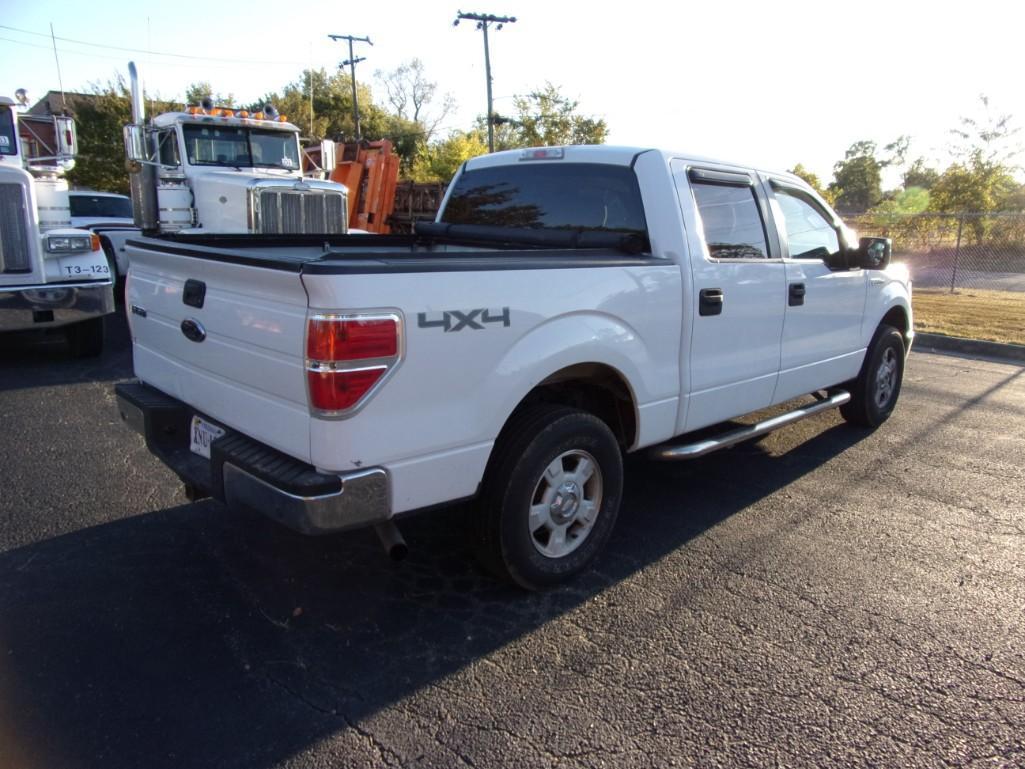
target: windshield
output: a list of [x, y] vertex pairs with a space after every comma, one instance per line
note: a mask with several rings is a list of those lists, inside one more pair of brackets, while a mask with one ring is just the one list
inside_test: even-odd
[[7, 106], [0, 106], [0, 154], [11, 155], [17, 154], [17, 140], [13, 115], [11, 109]]
[[522, 228], [565, 229], [647, 235], [647, 229], [636, 176], [630, 167], [612, 165], [552, 162], [501, 166], [467, 171], [460, 176], [445, 208], [442, 221], [447, 223]]
[[294, 132], [274, 131], [227, 126], [185, 124], [183, 130], [188, 160], [191, 164], [232, 167], [262, 167], [298, 170], [300, 166], [297, 141]]
[[72, 216], [81, 217], [132, 218], [133, 214], [130, 199], [124, 197], [95, 195], [72, 193], [70, 197], [70, 211]]

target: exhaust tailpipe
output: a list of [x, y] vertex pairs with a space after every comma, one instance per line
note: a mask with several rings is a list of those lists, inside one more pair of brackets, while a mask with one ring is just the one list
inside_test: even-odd
[[391, 560], [396, 562], [404, 560], [408, 554], [408, 547], [405, 541], [394, 522], [389, 520], [373, 526], [385, 551]]

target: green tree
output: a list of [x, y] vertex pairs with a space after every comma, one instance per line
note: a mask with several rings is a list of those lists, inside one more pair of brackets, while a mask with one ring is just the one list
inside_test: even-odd
[[1007, 191], [999, 200], [997, 206], [999, 211], [1016, 212], [1021, 212], [1025, 211], [1025, 184], [1021, 184]]
[[814, 190], [831, 204], [834, 202], [831, 192], [824, 188], [818, 176], [806, 168], [800, 162], [788, 171], [797, 176], [806, 182]]
[[230, 93], [225, 96], [219, 93], [215, 93], [209, 81], [199, 81], [191, 84], [186, 88], [185, 105], [199, 105], [204, 98], [210, 98], [214, 105], [227, 107], [231, 108], [235, 108], [235, 95]]
[[875, 142], [862, 140], [852, 144], [845, 154], [845, 158], [834, 165], [834, 180], [829, 187], [838, 207], [850, 211], [867, 211], [882, 200], [881, 173], [884, 163], [876, 157], [877, 148]]
[[[980, 99], [983, 114], [960, 118], [959, 127], [951, 130], [954, 141], [950, 151], [955, 161], [939, 178], [933, 187], [931, 206], [933, 210], [950, 213], [963, 212], [988, 212], [1002, 208], [1019, 185], [1012, 176], [1017, 167], [1013, 164], [1022, 149], [1014, 142], [1019, 129], [1013, 125], [1011, 115], [993, 113], [988, 98], [983, 95]], [[977, 237], [982, 237], [983, 220], [972, 221]]]
[[976, 164], [969, 160], [969, 164], [955, 163], [946, 169], [931, 190], [931, 207], [934, 211], [948, 213], [971, 212], [986, 212], [996, 210], [1001, 202], [1018, 186], [1011, 175], [1004, 167]]
[[453, 131], [447, 139], [433, 143], [424, 147], [413, 163], [409, 175], [412, 180], [418, 182], [449, 182], [463, 162], [471, 158], [487, 153], [486, 135], [475, 129], [467, 132]]
[[[608, 126], [604, 119], [578, 114], [578, 102], [562, 95], [558, 87], [548, 81], [542, 89], [514, 99], [516, 118], [498, 117], [495, 128], [495, 149], [500, 150], [536, 146], [555, 146], [579, 144], [604, 144], [608, 134]], [[486, 122], [480, 117], [477, 128], [486, 134]]]
[[905, 189], [916, 187], [928, 190], [932, 188], [940, 177], [940, 173], [934, 168], [928, 166], [925, 158], [919, 157], [910, 165], [903, 175], [903, 185]]
[[[126, 169], [122, 133], [123, 126], [131, 121], [131, 108], [129, 91], [123, 78], [119, 77], [105, 84], [93, 84], [90, 99], [81, 101], [76, 108], [75, 116], [79, 149], [75, 168], [68, 174], [68, 180], [73, 186], [127, 194], [129, 190], [129, 179]], [[146, 98], [148, 114], [156, 114], [178, 108], [176, 103]]]
[[870, 211], [873, 216], [880, 217], [895, 221], [902, 217], [906, 217], [924, 212], [928, 209], [930, 201], [930, 191], [915, 186], [899, 191], [892, 197], [881, 202]]

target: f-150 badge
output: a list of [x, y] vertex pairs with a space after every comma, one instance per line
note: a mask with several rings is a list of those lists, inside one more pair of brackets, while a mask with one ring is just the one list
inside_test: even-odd
[[488, 323], [500, 323], [505, 327], [510, 326], [510, 307], [504, 307], [499, 310], [492, 310], [483, 308], [463, 311], [459, 310], [451, 310], [438, 313], [418, 313], [418, 328], [441, 328], [446, 332], [456, 332], [466, 329], [483, 330]]

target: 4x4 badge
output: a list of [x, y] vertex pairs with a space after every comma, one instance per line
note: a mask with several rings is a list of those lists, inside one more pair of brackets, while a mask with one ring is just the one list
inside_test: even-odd
[[441, 328], [446, 332], [456, 332], [467, 328], [475, 330], [483, 330], [486, 323], [500, 323], [505, 327], [510, 326], [510, 310], [508, 306], [495, 311], [483, 308], [463, 311], [457, 310], [443, 311], [438, 319], [428, 319], [428, 313], [418, 313], [418, 328]]

